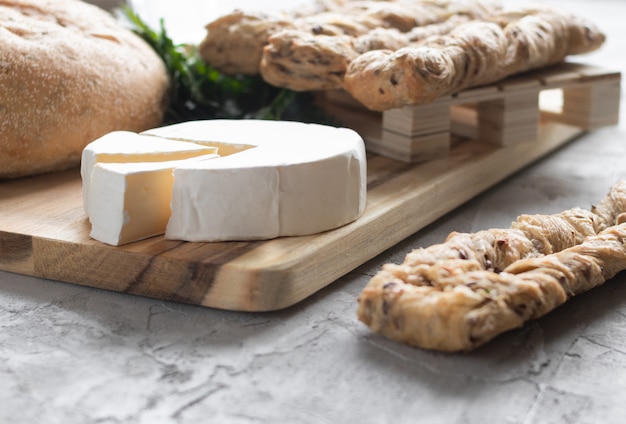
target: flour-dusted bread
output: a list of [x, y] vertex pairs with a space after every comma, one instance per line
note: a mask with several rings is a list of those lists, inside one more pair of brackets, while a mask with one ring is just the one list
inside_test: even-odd
[[543, 316], [571, 297], [597, 286], [626, 268], [626, 181], [621, 181], [614, 186], [603, 200], [589, 211], [577, 208], [553, 215], [523, 215], [508, 229], [493, 229], [470, 234], [454, 233], [443, 243], [409, 252], [402, 264], [387, 264], [367, 284], [358, 299], [358, 316], [369, 328], [390, 338], [413, 346], [444, 351], [466, 351], [476, 348], [504, 332], [519, 327], [529, 320]]
[[77, 0], [7, 0], [0, 5], [0, 178], [13, 178], [69, 168], [79, 165], [81, 153], [86, 144], [104, 134], [114, 130], [141, 131], [161, 124], [167, 103], [168, 77], [163, 62], [143, 40], [117, 23], [114, 17], [104, 10]]

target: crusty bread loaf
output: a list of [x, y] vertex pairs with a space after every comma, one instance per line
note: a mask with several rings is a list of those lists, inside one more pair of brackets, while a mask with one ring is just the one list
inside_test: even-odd
[[114, 17], [104, 10], [77, 0], [11, 0], [0, 3], [0, 124], [0, 178], [13, 178], [69, 168], [79, 164], [81, 151], [87, 143], [112, 130], [141, 131], [161, 124], [167, 103], [168, 79], [163, 62], [143, 40], [117, 23]]

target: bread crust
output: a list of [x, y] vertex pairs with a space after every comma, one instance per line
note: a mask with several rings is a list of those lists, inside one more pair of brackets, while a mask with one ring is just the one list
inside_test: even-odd
[[311, 91], [344, 89], [368, 108], [379, 111], [428, 102], [466, 88], [494, 82], [515, 74], [560, 62], [567, 56], [593, 51], [604, 43], [604, 34], [593, 24], [568, 12], [546, 7], [517, 7], [506, 11], [499, 2], [482, 0], [364, 1], [344, 1], [333, 9], [306, 16], [250, 16], [238, 11], [223, 17], [207, 25], [208, 32], [201, 45], [203, 59], [225, 73], [260, 74], [269, 84], [297, 91]]
[[221, 72], [227, 74], [240, 74], [253, 75], [258, 73], [258, 69], [262, 54], [263, 48], [267, 43], [267, 38], [272, 34], [281, 30], [294, 28], [294, 23], [290, 21], [288, 17], [280, 15], [269, 15], [261, 13], [247, 13], [237, 10], [211, 22], [205, 27], [208, 33], [198, 46], [198, 52], [203, 59]]
[[408, 253], [403, 263], [385, 265], [367, 284], [358, 299], [357, 317], [371, 329], [392, 339], [417, 347], [445, 351], [470, 351], [506, 331], [522, 326], [526, 321], [543, 316], [571, 297], [597, 286], [626, 268], [626, 181], [619, 181], [599, 204], [589, 211], [577, 208], [553, 215], [523, 215], [508, 229], [491, 229], [472, 234], [452, 233], [445, 242]]
[[[269, 42], [270, 37], [274, 37], [284, 30], [296, 30], [301, 32], [303, 36], [338, 36], [338, 40], [326, 39], [330, 43], [336, 45], [344, 42], [339, 39], [346, 36], [359, 37], [381, 29], [389, 29], [401, 33], [409, 32], [416, 28], [427, 26], [445, 21], [454, 16], [468, 16], [474, 18], [484, 18], [502, 8], [499, 0], [422, 0], [416, 1], [394, 0], [383, 1], [373, 0], [353, 0], [347, 1], [330, 2], [319, 9], [305, 13], [261, 14], [236, 11], [217, 19], [206, 26], [207, 34], [200, 44], [200, 54], [203, 59], [221, 72], [229, 74], [258, 74], [263, 53], [263, 49]], [[395, 36], [391, 33], [387, 38]]]
[[108, 12], [77, 0], [13, 0], [0, 2], [0, 49], [2, 53], [0, 70], [0, 178], [13, 178], [70, 168], [79, 165], [82, 150], [87, 143], [112, 130], [140, 131], [161, 125], [167, 104], [169, 81], [163, 62], [146, 43], [130, 31], [120, 26]]
[[351, 62], [363, 53], [376, 50], [396, 50], [409, 45], [415, 45], [430, 36], [446, 33], [458, 25], [473, 19], [467, 15], [454, 15], [444, 21], [416, 27], [407, 32], [402, 32], [395, 28], [386, 28], [378, 27], [357, 36], [339, 35], [313, 34], [309, 31], [295, 30], [284, 30], [268, 37], [268, 44], [264, 48], [259, 71], [265, 81], [273, 85], [297, 91], [309, 91], [342, 89], [344, 85], [344, 77]]
[[488, 21], [473, 21], [460, 25], [448, 34], [432, 37], [417, 46], [408, 46], [395, 51], [381, 50], [368, 52], [351, 61], [345, 75], [344, 89], [370, 109], [381, 111], [405, 106], [430, 102], [442, 96], [454, 93], [466, 88], [494, 82], [514, 74], [551, 65], [562, 61], [569, 55], [585, 53], [598, 49], [605, 40], [604, 34], [593, 24], [578, 16], [548, 8], [534, 8], [505, 12], [492, 16]]

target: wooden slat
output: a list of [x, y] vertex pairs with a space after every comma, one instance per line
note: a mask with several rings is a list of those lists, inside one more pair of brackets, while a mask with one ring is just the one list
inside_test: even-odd
[[454, 103], [456, 104], [460, 103], [475, 102], [492, 99], [497, 96], [500, 90], [495, 84], [487, 86], [472, 88], [459, 92], [453, 95]]
[[395, 133], [411, 136], [437, 133], [450, 130], [450, 108], [452, 104], [450, 96], [428, 104], [411, 106], [386, 111], [382, 115], [382, 121], [383, 129], [391, 130]]
[[[449, 154], [450, 140], [453, 134], [480, 140], [487, 143], [502, 144], [532, 141], [536, 139], [540, 115], [539, 94], [545, 90], [562, 89], [564, 102], [562, 110], [543, 114], [543, 119], [576, 125], [588, 130], [615, 124], [619, 116], [619, 109], [621, 73], [578, 63], [562, 63], [551, 67], [514, 76], [490, 85], [467, 89], [450, 96], [445, 96], [431, 103], [403, 107], [382, 112], [382, 133], [371, 126], [372, 119], [355, 119], [354, 114], [360, 111], [352, 102], [349, 110], [342, 107], [334, 110], [336, 118], [362, 133], [366, 140], [368, 148], [372, 152], [406, 162], [413, 162], [435, 159]], [[476, 128], [469, 127], [453, 117], [454, 107], [471, 103], [477, 112]], [[372, 132], [376, 133], [375, 139], [367, 139]], [[333, 92], [331, 99], [339, 96], [338, 92]]]
[[532, 141], [536, 141], [539, 123], [539, 114], [538, 96], [539, 92], [534, 90], [515, 90], [500, 99], [478, 103], [478, 138], [483, 142], [501, 145]]

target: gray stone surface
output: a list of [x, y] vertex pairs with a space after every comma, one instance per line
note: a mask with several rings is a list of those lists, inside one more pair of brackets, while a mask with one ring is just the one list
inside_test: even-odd
[[[470, 231], [506, 226], [521, 213], [551, 213], [575, 206], [587, 207], [602, 198], [612, 184], [626, 175], [626, 120], [618, 126], [593, 131], [491, 189], [291, 309], [269, 313], [236, 313], [166, 302], [0, 272], [0, 423], [103, 423], [393, 423], [620, 423], [626, 418], [626, 273], [598, 288], [577, 297], [543, 318], [502, 336], [470, 354], [443, 354], [406, 347], [370, 333], [355, 317], [356, 298], [368, 280], [385, 262], [400, 261], [411, 248], [440, 242], [451, 230]], [[626, 69], [624, 23], [626, 1], [593, 1], [549, 1], [590, 17], [603, 26], [610, 39], [601, 52], [579, 59], [622, 71]]]

